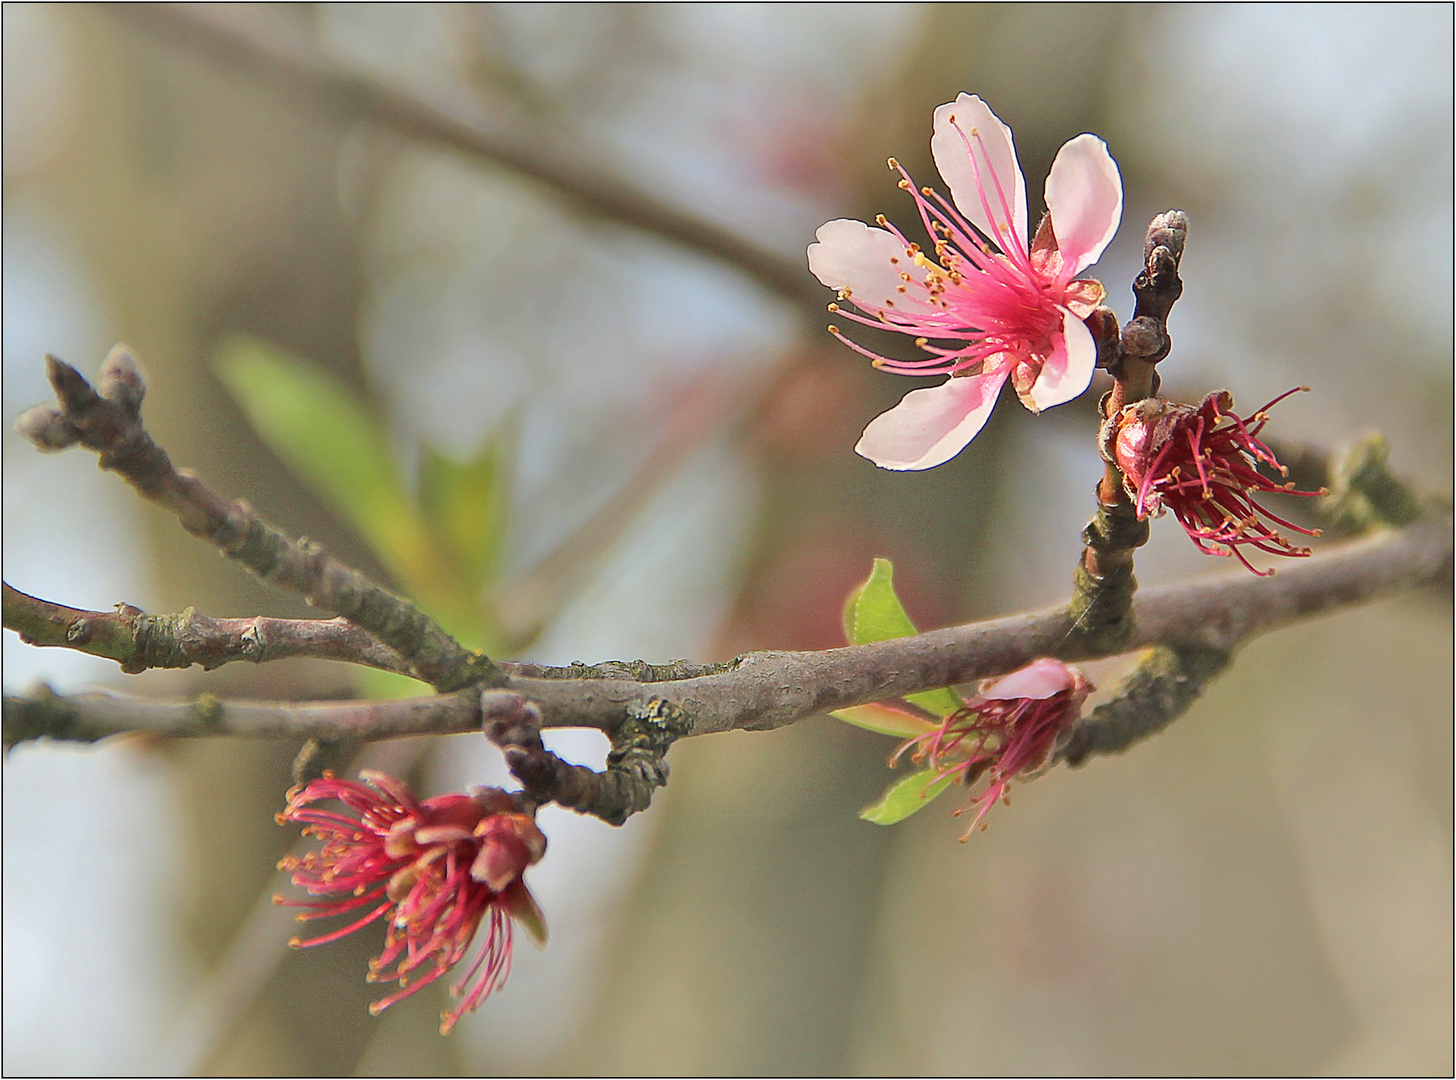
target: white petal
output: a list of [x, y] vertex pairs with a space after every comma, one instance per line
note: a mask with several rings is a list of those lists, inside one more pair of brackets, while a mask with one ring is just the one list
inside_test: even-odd
[[1063, 263], [1062, 280], [1071, 280], [1084, 269], [1096, 262], [1118, 228], [1123, 206], [1123, 191], [1120, 173], [1104, 142], [1092, 134], [1082, 134], [1064, 144], [1056, 156], [1045, 184], [1045, 198]]
[[1040, 658], [1026, 667], [985, 685], [980, 692], [981, 697], [1000, 700], [1021, 698], [1041, 700], [1073, 687], [1075, 679], [1071, 669], [1060, 661], [1052, 658]]
[[[837, 290], [846, 290], [856, 305], [867, 311], [925, 310], [928, 293], [924, 288], [925, 270], [915, 266], [901, 241], [888, 231], [848, 219], [835, 219], [821, 226], [816, 233], [816, 242], [808, 247], [809, 268], [822, 283]], [[901, 273], [910, 275], [913, 282], [907, 284]]]
[[1023, 253], [1027, 251], [1028, 221], [1025, 181], [1016, 156], [1012, 132], [979, 97], [962, 93], [954, 102], [940, 106], [935, 113], [931, 149], [938, 170], [949, 187], [955, 205], [968, 220], [1005, 250], [1014, 243]]
[[951, 377], [942, 385], [910, 391], [898, 405], [877, 417], [867, 427], [855, 448], [856, 452], [883, 468], [894, 470], [921, 470], [939, 465], [953, 457], [973, 439], [988, 419], [1009, 369], [1003, 367], [988, 373], [966, 377]]
[[1063, 322], [1062, 331], [1052, 336], [1053, 352], [1046, 360], [1030, 391], [1030, 396], [1039, 411], [1076, 399], [1089, 385], [1096, 366], [1096, 343], [1083, 321], [1070, 311], [1062, 308]]

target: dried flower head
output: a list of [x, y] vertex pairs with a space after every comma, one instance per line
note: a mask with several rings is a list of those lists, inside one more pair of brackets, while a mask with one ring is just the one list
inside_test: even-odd
[[951, 777], [969, 786], [985, 775], [988, 785], [957, 816], [974, 809], [975, 816], [962, 839], [963, 843], [978, 828], [985, 828], [984, 818], [998, 801], [1008, 802], [1012, 777], [1028, 777], [1047, 764], [1060, 736], [1071, 727], [1092, 687], [1078, 669], [1051, 658], [1042, 658], [1007, 676], [982, 682], [979, 693], [962, 708], [948, 716], [938, 728], [903, 744], [894, 756], [910, 751], [914, 761], [927, 762], [940, 778]]
[[[357, 917], [342, 927], [315, 938], [289, 942], [299, 948], [331, 942], [381, 919], [386, 923], [384, 949], [370, 964], [369, 981], [396, 981], [399, 989], [370, 1006], [375, 1014], [439, 979], [463, 960], [482, 922], [486, 923], [484, 945], [451, 989], [460, 1004], [442, 1016], [442, 1034], [505, 982], [511, 964], [513, 916], [540, 945], [545, 941], [545, 920], [521, 878], [525, 869], [541, 859], [547, 842], [530, 815], [521, 812], [515, 797], [499, 789], [485, 788], [418, 801], [403, 783], [380, 772], [364, 771], [359, 782], [337, 779], [330, 774], [289, 792], [279, 823], [302, 823], [304, 835], [322, 840], [322, 847], [299, 858], [287, 857], [278, 865], [316, 901], [275, 901], [305, 908], [299, 921], [345, 915]], [[329, 801], [341, 803], [343, 811], [318, 806]]]
[[925, 357], [901, 362], [881, 356], [830, 331], [885, 370], [911, 375], [951, 375], [942, 385], [912, 391], [867, 427], [855, 450], [885, 469], [927, 469], [953, 458], [983, 427], [1007, 378], [1021, 400], [1033, 412], [1072, 400], [1087, 388], [1096, 364], [1097, 346], [1084, 322], [1105, 296], [1100, 283], [1076, 277], [1097, 260], [1119, 226], [1122, 207], [1121, 177], [1102, 140], [1088, 133], [1068, 141], [1057, 155], [1045, 184], [1047, 214], [1029, 245], [1026, 186], [1009, 128], [977, 97], [965, 94], [935, 110], [932, 153], [951, 194], [950, 202], [930, 188], [919, 189], [895, 160], [889, 162], [914, 200], [932, 247], [926, 252], [880, 215], [877, 228], [843, 218], [822, 225], [807, 253], [812, 273], [859, 309], [859, 313], [831, 304], [830, 310], [863, 324], [914, 336]]
[[1293, 482], [1277, 482], [1259, 470], [1260, 463], [1284, 476], [1289, 472], [1258, 437], [1267, 422], [1269, 408], [1303, 387], [1282, 394], [1246, 420], [1232, 412], [1233, 398], [1226, 390], [1209, 394], [1198, 407], [1152, 398], [1126, 406], [1103, 429], [1104, 453], [1122, 469], [1125, 489], [1141, 519], [1171, 510], [1193, 542], [1206, 554], [1235, 557], [1255, 574], [1266, 575], [1274, 571], [1258, 571], [1244, 555], [1244, 548], [1290, 557], [1308, 557], [1310, 548], [1295, 546], [1275, 530], [1276, 524], [1309, 536], [1321, 535], [1276, 516], [1255, 501], [1256, 492], [1276, 492], [1308, 496], [1326, 493], [1296, 491]]

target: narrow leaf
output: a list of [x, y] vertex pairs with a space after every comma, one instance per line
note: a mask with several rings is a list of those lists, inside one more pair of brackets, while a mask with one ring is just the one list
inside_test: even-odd
[[905, 710], [881, 703], [874, 703], [834, 711], [830, 715], [867, 730], [904, 739], [915, 738], [934, 730], [937, 725]]
[[926, 806], [954, 782], [955, 776], [947, 776], [937, 779], [935, 769], [926, 769], [902, 778], [891, 785], [877, 802], [863, 809], [860, 813], [861, 818], [880, 825], [891, 825], [905, 819]]
[[[851, 644], [862, 644], [914, 635], [918, 632], [895, 592], [893, 584], [893, 566], [889, 559], [875, 558], [870, 576], [847, 600], [845, 611], [846, 634]], [[905, 700], [943, 717], [960, 709], [965, 701], [951, 687], [908, 695]]]
[[491, 436], [474, 456], [460, 463], [427, 445], [421, 446], [419, 501], [434, 534], [448, 548], [465, 577], [463, 584], [476, 594], [493, 576], [499, 561], [510, 494], [510, 436], [508, 424]]

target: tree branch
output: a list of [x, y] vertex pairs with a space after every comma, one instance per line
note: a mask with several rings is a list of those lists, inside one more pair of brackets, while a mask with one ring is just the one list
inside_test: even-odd
[[[937, 630], [906, 638], [815, 652], [760, 652], [696, 675], [697, 667], [685, 664], [684, 678], [561, 677], [574, 670], [517, 665], [503, 687], [539, 708], [542, 727], [592, 727], [612, 735], [656, 699], [681, 709], [691, 723], [690, 735], [778, 728], [824, 712], [1006, 673], [1046, 655], [1074, 662], [1160, 644], [1231, 655], [1246, 639], [1298, 620], [1419, 586], [1451, 583], [1453, 556], [1452, 517], [1445, 516], [1367, 538], [1264, 578], [1238, 573], [1145, 591], [1133, 606], [1134, 631], [1118, 649], [1101, 648], [1072, 632], [1074, 618], [1066, 607]], [[61, 697], [47, 691], [4, 699], [4, 742], [43, 736], [88, 740], [135, 729], [173, 737], [212, 735], [375, 740], [418, 734], [479, 731], [482, 716], [478, 694], [469, 691], [391, 702], [282, 703], [222, 702], [208, 696], [191, 703], [162, 702], [98, 693]], [[640, 666], [644, 673], [669, 674], [673, 671]], [[1111, 752], [1091, 745], [1086, 754]]]
[[345, 619], [215, 618], [189, 608], [177, 614], [152, 615], [126, 603], [109, 612], [76, 609], [34, 597], [3, 583], [3, 619], [5, 628], [14, 630], [27, 644], [67, 648], [116, 661], [129, 675], [153, 668], [186, 668], [196, 664], [208, 671], [233, 661], [263, 662], [293, 657], [304, 657], [346, 661], [400, 674], [411, 674], [398, 653]]
[[104, 361], [96, 389], [74, 367], [47, 355], [47, 372], [60, 404], [35, 406], [16, 421], [17, 430], [41, 450], [59, 450], [78, 443], [99, 454], [102, 469], [118, 473], [145, 497], [174, 512], [186, 530], [206, 540], [264, 580], [303, 595], [309, 603], [331, 610], [380, 639], [406, 661], [409, 672], [443, 692], [470, 684], [501, 685], [507, 677], [485, 656], [466, 649], [414, 604], [386, 590], [312, 542], [291, 537], [262, 520], [248, 505], [217, 495], [195, 475], [178, 469], [145, 429], [139, 412], [146, 386], [137, 363], [124, 346], [117, 345]]
[[551, 188], [584, 211], [624, 223], [700, 251], [735, 266], [772, 291], [796, 302], [808, 302], [816, 311], [824, 300], [824, 290], [806, 274], [802, 258], [786, 258], [662, 201], [625, 176], [570, 149], [566, 140], [540, 128], [530, 130], [459, 108], [446, 109], [338, 64], [274, 16], [226, 5], [148, 4], [112, 6], [109, 11], [166, 33], [249, 72], [273, 87], [283, 87], [349, 119], [370, 121], [407, 137], [502, 165]]
[[[1099, 359], [1113, 377], [1113, 387], [1101, 402], [1104, 475], [1096, 491], [1098, 510], [1083, 532], [1084, 550], [1074, 573], [1075, 594], [1072, 602], [1077, 633], [1097, 640], [1110, 649], [1132, 632], [1130, 617], [1132, 599], [1137, 586], [1133, 572], [1134, 552], [1149, 539], [1150, 528], [1126, 494], [1122, 474], [1106, 443], [1110, 424], [1124, 406], [1156, 394], [1158, 387], [1157, 363], [1167, 356], [1172, 345], [1165, 321], [1184, 288], [1178, 272], [1187, 237], [1188, 219], [1182, 210], [1170, 210], [1154, 216], [1145, 232], [1145, 264], [1133, 283], [1136, 305], [1134, 314], [1115, 341], [1099, 346]], [[1115, 328], [1115, 316], [1101, 308], [1088, 326]]]

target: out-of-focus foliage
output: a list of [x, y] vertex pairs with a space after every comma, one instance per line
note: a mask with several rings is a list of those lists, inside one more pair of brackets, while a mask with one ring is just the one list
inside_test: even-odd
[[[17, 748], [4, 765], [4, 1066], [7, 1072], [450, 1073], [1445, 1073], [1451, 1066], [1451, 635], [1446, 601], [1412, 596], [1291, 628], [1249, 647], [1185, 719], [1125, 757], [1052, 773], [964, 847], [942, 813], [875, 829], [856, 815], [885, 785], [885, 738], [833, 721], [684, 742], [659, 804], [624, 828], [543, 812], [551, 852], [528, 878], [554, 928], [550, 950], [520, 952], [508, 989], [441, 1041], [428, 995], [371, 1019], [366, 941], [294, 955], [247, 913], [268, 906], [287, 837], [273, 824], [295, 747], [230, 743]], [[869, 368], [823, 335], [820, 320], [698, 253], [584, 216], [537, 184], [389, 131], [339, 120], [105, 7], [4, 4], [4, 390], [8, 416], [46, 396], [39, 359], [49, 349], [85, 369], [126, 339], [149, 367], [148, 423], [181, 465], [403, 589], [426, 588], [389, 534], [422, 533], [458, 582], [435, 602], [489, 639], [508, 597], [530, 659], [723, 658], [747, 649], [842, 645], [842, 604], [877, 556], [894, 560], [896, 590], [924, 628], [1063, 601], [1098, 473], [1092, 393], [1038, 418], [1000, 409], [967, 454], [922, 476], [879, 472], [851, 452], [861, 427], [913, 384]], [[1058, 145], [1083, 130], [1105, 137], [1127, 183], [1126, 225], [1094, 272], [1125, 318], [1147, 217], [1177, 205], [1193, 219], [1164, 389], [1187, 401], [1226, 385], [1247, 405], [1305, 383], [1268, 433], [1323, 446], [1372, 426], [1389, 436], [1392, 466], [1425, 489], [1449, 489], [1451, 471], [1452, 15], [1446, 6], [579, 5], [327, 5], [273, 10], [352, 68], [496, 117], [548, 128], [668, 199], [798, 259], [823, 220], [905, 210], [884, 158], [929, 177], [930, 110], [964, 90], [981, 94], [1012, 127], [1027, 176], [1043, 176]], [[239, 574], [75, 453], [40, 459], [5, 432], [5, 576], [18, 587], [78, 606], [303, 615], [304, 606]], [[238, 334], [310, 361], [329, 387], [305, 403], [353, 400], [355, 457], [330, 471], [336, 482], [370, 457], [374, 501], [387, 489], [392, 521], [348, 511], [274, 439], [266, 447], [209, 362]], [[294, 662], [211, 673], [149, 673], [126, 684], [140, 693], [344, 697], [362, 684], [340, 667]], [[427, 794], [504, 779], [483, 739], [378, 747]], [[5, 638], [5, 683], [118, 684], [114, 669]], [[1158, 522], [1137, 571], [1144, 586], [1217, 570]], [[705, 398], [718, 418], [687, 440], [668, 421]], [[577, 761], [601, 760], [601, 737], [576, 732], [554, 746]], [[292, 365], [269, 378], [271, 396], [300, 385]], [[1088, 675], [1110, 687], [1121, 669], [1111, 661]]]
[[504, 533], [509, 480], [505, 439], [497, 433], [469, 459], [461, 463], [427, 445], [421, 447], [417, 496], [410, 496], [383, 421], [354, 391], [315, 365], [254, 340], [236, 338], [224, 343], [218, 362], [218, 372], [265, 443], [358, 533], [416, 601], [467, 644], [494, 643], [480, 597], [497, 563]]

